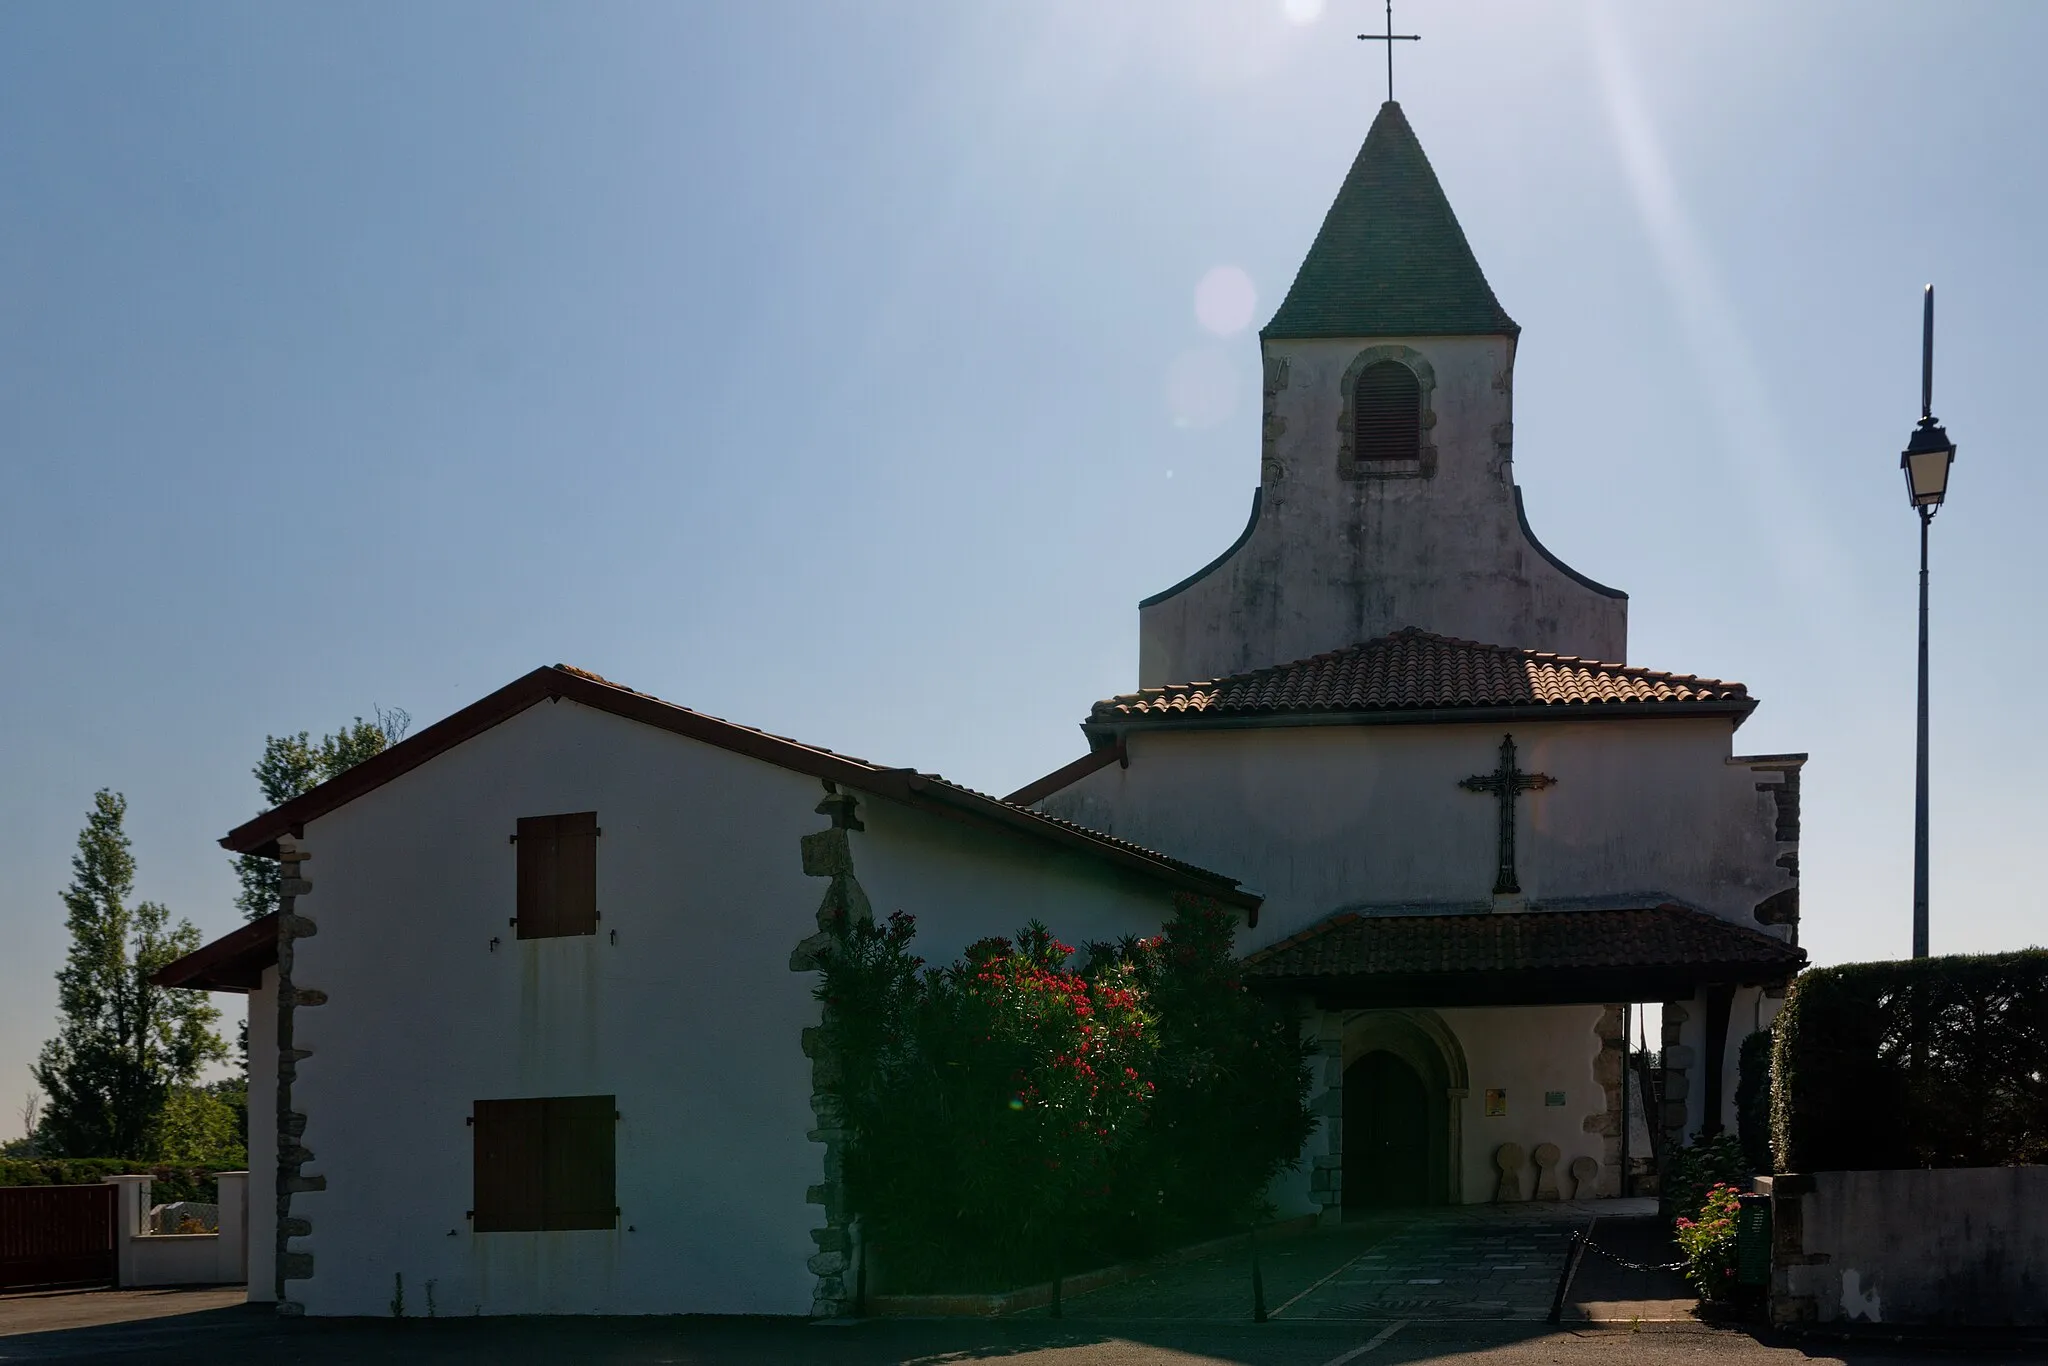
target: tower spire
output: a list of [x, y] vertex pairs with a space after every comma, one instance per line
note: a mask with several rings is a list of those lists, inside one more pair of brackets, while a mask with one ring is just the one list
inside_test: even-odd
[[1517, 335], [1519, 329], [1499, 304], [1401, 107], [1390, 100], [1381, 108], [1282, 304], [1262, 334], [1270, 339], [1405, 337], [1440, 335]]

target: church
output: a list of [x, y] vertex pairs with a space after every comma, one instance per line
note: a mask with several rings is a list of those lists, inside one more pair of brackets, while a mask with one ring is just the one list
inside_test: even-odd
[[1629, 664], [1626, 594], [1581, 575], [1535, 538], [1515, 481], [1512, 410], [1517, 327], [1494, 296], [1399, 105], [1383, 105], [1283, 303], [1263, 333], [1264, 417], [1257, 487], [1243, 534], [1207, 567], [1141, 603], [1136, 688], [1086, 709], [1085, 754], [1005, 799], [708, 716], [565, 665], [535, 670], [221, 840], [283, 864], [282, 908], [164, 969], [162, 984], [250, 995], [251, 1295], [309, 1314], [841, 1313], [849, 1301], [849, 1247], [829, 1060], [816, 1056], [815, 951], [834, 916], [908, 910], [933, 962], [1036, 916], [1075, 943], [1153, 933], [1188, 893], [1236, 910], [1248, 981], [1292, 1004], [1318, 1051], [1316, 1133], [1271, 1198], [1283, 1215], [1373, 1206], [1606, 1196], [1624, 1189], [1626, 1006], [1663, 1003], [1662, 1140], [1680, 1143], [1731, 1124], [1736, 1043], [1765, 1022], [1797, 969], [1799, 754], [1737, 755], [1733, 736], [1758, 702], [1743, 685]]
[[1734, 1044], [1767, 1021], [1803, 956], [1796, 947], [1800, 754], [1736, 755], [1733, 735], [1758, 703], [1743, 685], [1627, 664], [1627, 594], [1582, 575], [1539, 541], [1526, 518], [1513, 460], [1513, 367], [1520, 330], [1495, 297], [1399, 104], [1383, 105], [1286, 297], [1263, 333], [1264, 413], [1258, 482], [1245, 530], [1218, 559], [1140, 604], [1139, 689], [1095, 703], [1082, 724], [1090, 752], [1010, 800], [1237, 875], [1266, 897], [1258, 927], [1246, 934], [1250, 976], [1297, 999], [1322, 1048], [1325, 1123], [1288, 1202], [1327, 1208], [1407, 1200], [1484, 1201], [1515, 1188], [1573, 1192], [1576, 1163], [1588, 1194], [1620, 1194], [1625, 1003], [1664, 1002], [1665, 1102], [1657, 1126], [1674, 1143], [1733, 1124]]

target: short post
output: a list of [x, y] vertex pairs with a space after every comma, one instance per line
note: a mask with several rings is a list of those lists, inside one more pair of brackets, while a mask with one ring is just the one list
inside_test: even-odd
[[134, 1239], [148, 1232], [147, 1226], [152, 1180], [148, 1175], [117, 1175], [103, 1178], [104, 1183], [118, 1187], [116, 1220], [117, 1286], [129, 1289], [139, 1280]]
[[1765, 1193], [1745, 1193], [1738, 1196], [1737, 1237], [1737, 1284], [1747, 1288], [1766, 1288], [1770, 1285], [1773, 1257], [1772, 1224], [1772, 1195]]
[[1586, 1235], [1582, 1230], [1574, 1230], [1571, 1235], [1564, 1267], [1557, 1286], [1552, 1304], [1546, 1321], [1553, 1325], [1560, 1323], [1564, 1304], [1582, 1252]]
[[855, 1282], [854, 1313], [855, 1317], [865, 1317], [867, 1313], [868, 1274], [867, 1259], [867, 1241], [865, 1235], [864, 1219], [856, 1214], [850, 1225], [849, 1233], [853, 1254]]
[[246, 1283], [248, 1278], [247, 1257], [247, 1172], [222, 1172], [217, 1177], [218, 1234], [217, 1251], [217, 1277], [224, 1283]]
[[1056, 1270], [1052, 1283], [1052, 1294], [1050, 1308], [1050, 1317], [1057, 1319], [1063, 1318], [1062, 1288], [1063, 1275]]
[[1266, 1323], [1268, 1318], [1257, 1238], [1257, 1223], [1255, 1218], [1248, 1233], [1250, 1253], [1253, 1305], [1253, 1319], [1255, 1323]]

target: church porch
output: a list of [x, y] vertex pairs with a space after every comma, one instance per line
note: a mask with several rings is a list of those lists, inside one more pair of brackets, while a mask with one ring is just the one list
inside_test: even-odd
[[[1679, 1065], [1701, 1059], [1693, 1080], [1678, 1076], [1665, 1112], [1650, 1118], [1667, 1140], [1716, 1131], [1733, 1087], [1724, 1080], [1739, 1034], [1728, 1027], [1738, 998], [1762, 1016], [1763, 994], [1781, 987], [1805, 960], [1802, 951], [1768, 934], [1674, 905], [1642, 910], [1426, 915], [1338, 915], [1248, 957], [1247, 979], [1295, 1000], [1319, 1056], [1312, 1100], [1323, 1121], [1303, 1154], [1302, 1168], [1275, 1195], [1285, 1209], [1317, 1209], [1330, 1221], [1377, 1207], [1614, 1197], [1622, 1193], [1624, 1113], [1644, 1114], [1639, 1096], [1624, 1109], [1626, 1040], [1623, 1002], [1667, 1001], [1667, 1020], [1701, 1041], [1670, 1054]], [[1644, 1156], [1646, 1131], [1632, 1136], [1630, 1161]]]

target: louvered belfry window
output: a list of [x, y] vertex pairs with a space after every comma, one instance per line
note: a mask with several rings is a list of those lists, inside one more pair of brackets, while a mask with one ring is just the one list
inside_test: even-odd
[[515, 840], [517, 851], [517, 937], [523, 939], [596, 934], [597, 925], [596, 886], [596, 851], [599, 832], [595, 811], [519, 818]]
[[473, 1230], [482, 1232], [609, 1229], [617, 1222], [615, 1141], [617, 1110], [614, 1095], [474, 1101], [473, 1109]]
[[1360, 465], [1393, 462], [1415, 462], [1421, 458], [1421, 385], [1414, 371], [1398, 361], [1382, 360], [1367, 366], [1358, 376], [1352, 399], [1354, 459]]

